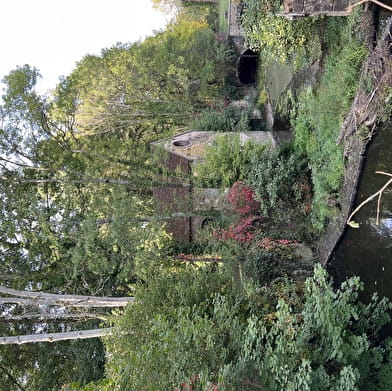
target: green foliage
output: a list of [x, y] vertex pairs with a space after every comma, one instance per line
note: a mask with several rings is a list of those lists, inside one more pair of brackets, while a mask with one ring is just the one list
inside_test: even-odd
[[[185, 266], [167, 255], [183, 251], [164, 230], [164, 223], [154, 213], [150, 202], [154, 162], [150, 159], [149, 142], [171, 134], [201, 113], [193, 123], [195, 129], [237, 132], [249, 129], [249, 112], [227, 108], [220, 111], [209, 109], [231, 89], [227, 82], [233, 55], [232, 47], [217, 38], [203, 18], [195, 19], [191, 9], [178, 14], [177, 22], [163, 32], [136, 44], [119, 45], [103, 51], [100, 56], [86, 56], [71, 75], [61, 82], [50, 102], [33, 90], [40, 73], [27, 65], [7, 75], [0, 134], [0, 198], [2, 253], [0, 272], [11, 286], [84, 293], [124, 294], [136, 288], [136, 301], [121, 314], [114, 314], [113, 323], [120, 332], [105, 341], [108, 350], [106, 378], [101, 380], [105, 353], [99, 341], [61, 343], [48, 350], [45, 345], [30, 347], [3, 347], [0, 356], [0, 387], [9, 390], [20, 389], [15, 379], [28, 382], [31, 390], [171, 390], [198, 375], [200, 389], [250, 390], [255, 389], [305, 391], [354, 390], [381, 391], [391, 389], [392, 343], [380, 334], [381, 327], [389, 322], [390, 302], [374, 297], [368, 305], [357, 302], [361, 284], [355, 277], [333, 291], [322, 268], [317, 268], [300, 296], [301, 286], [279, 278], [296, 262], [287, 247], [269, 249], [280, 242], [260, 233], [260, 241], [245, 251], [242, 244], [209, 241], [207, 247], [222, 255], [225, 264], [203, 267]], [[325, 200], [339, 190], [343, 168], [342, 150], [334, 144], [343, 116], [350, 106], [366, 50], [351, 35], [356, 19], [306, 19], [292, 23], [263, 11], [278, 11], [281, 1], [246, 0], [244, 20], [249, 42], [268, 60], [303, 62], [305, 54], [311, 59], [320, 55], [315, 30], [325, 23], [325, 43], [330, 53], [323, 64], [325, 72], [318, 89], [305, 91], [292, 118], [296, 130], [295, 153], [289, 147], [274, 151], [248, 141], [243, 144], [239, 135], [218, 135], [205, 160], [195, 168], [200, 185], [226, 187], [241, 179], [250, 182], [256, 190], [264, 211], [282, 234], [281, 220], [275, 219], [277, 212], [284, 215], [285, 230], [295, 231], [287, 222], [293, 204], [302, 202], [301, 176], [305, 170], [302, 155], [306, 155], [312, 174], [314, 195], [313, 210], [314, 225], [320, 227], [329, 214]], [[40, 324], [0, 325], [2, 333], [23, 332]], [[188, 245], [186, 251], [202, 254], [206, 246]], [[258, 104], [265, 104], [266, 94], [260, 94]]]
[[250, 110], [239, 110], [233, 107], [228, 107], [221, 110], [219, 110], [212, 108], [207, 109], [201, 112], [195, 120], [190, 125], [191, 129], [198, 131], [234, 132], [249, 131]]
[[[346, 282], [335, 292], [327, 281], [326, 271], [318, 267], [313, 278], [306, 281], [305, 301], [300, 312], [294, 311], [285, 299], [279, 301], [272, 322], [266, 322], [255, 319], [249, 319], [243, 349], [237, 364], [226, 369], [226, 374], [238, 390], [247, 389], [245, 381], [251, 377], [256, 390], [258, 386], [270, 390], [310, 390], [314, 391], [325, 390], [353, 390], [366, 389], [373, 390], [380, 389], [379, 376], [389, 368], [389, 340], [380, 340], [374, 335], [379, 335], [380, 328], [389, 321], [389, 316], [381, 313], [391, 308], [391, 304], [385, 299], [379, 301], [375, 296], [368, 307], [357, 301], [358, 295], [361, 285], [357, 278], [352, 278]], [[376, 320], [373, 324], [371, 311], [376, 309]]]
[[206, 152], [204, 161], [198, 164], [195, 168], [195, 173], [199, 181], [204, 185], [211, 187], [230, 187], [235, 181], [242, 180], [247, 176], [247, 172], [251, 167], [251, 162], [252, 156], [259, 154], [265, 149], [266, 146], [258, 145], [249, 140], [244, 143], [241, 142], [240, 135], [232, 134], [223, 134], [217, 136], [214, 140], [213, 145], [208, 148]]
[[183, 126], [191, 115], [203, 108], [210, 100], [219, 96], [223, 91], [227, 65], [232, 55], [232, 50], [224, 42], [215, 40], [215, 34], [203, 20], [191, 20], [184, 17], [168, 27], [166, 31], [139, 43], [118, 46], [104, 51], [101, 56], [88, 56], [83, 59], [73, 73], [65, 80], [69, 93], [77, 93], [79, 129], [82, 125], [89, 133], [93, 130], [112, 134], [122, 133], [133, 139], [142, 139], [151, 141], [174, 130], [174, 126]]
[[[19, 346], [2, 346], [0, 350], [0, 389], [6, 391], [19, 391], [22, 389], [12, 380], [14, 379], [22, 385], [24, 390], [45, 391], [57, 391], [62, 388], [63, 384], [77, 381], [80, 385], [84, 385], [102, 378], [104, 375], [105, 353], [102, 342], [98, 339], [90, 340], [68, 341], [62, 341], [50, 346], [49, 350], [47, 344], [34, 344]], [[25, 332], [28, 331], [24, 328], [18, 332]], [[2, 334], [8, 331], [2, 330]]]
[[326, 219], [330, 214], [326, 203], [331, 193], [335, 193], [339, 190], [343, 174], [344, 167], [342, 146], [335, 145], [344, 116], [348, 112], [357, 87], [360, 67], [368, 51], [362, 45], [353, 40], [344, 44], [341, 49], [327, 57], [324, 72], [319, 87], [315, 90], [309, 89], [300, 96], [298, 107], [293, 117], [293, 122], [295, 130], [295, 143], [297, 150], [306, 155], [309, 160], [309, 166], [311, 170], [314, 189], [314, 198], [312, 216], [315, 227], [321, 229]]
[[[163, 223], [158, 221], [144, 221], [145, 217], [151, 214], [147, 205], [136, 197], [129, 194], [122, 188], [112, 190], [110, 199], [101, 200], [105, 203], [96, 211], [92, 211], [83, 221], [80, 226], [79, 237], [75, 244], [69, 251], [73, 269], [72, 275], [69, 279], [78, 279], [81, 275], [88, 281], [94, 281], [93, 286], [97, 289], [113, 290], [115, 286], [117, 292], [123, 290], [127, 291], [126, 286], [136, 278], [143, 278], [153, 270], [159, 269], [166, 261], [166, 249], [170, 243], [170, 236], [165, 232]], [[106, 216], [110, 216], [109, 220]]]
[[200, 390], [208, 389], [209, 385], [220, 384], [219, 389], [252, 390], [258, 389], [303, 391], [360, 390], [388, 390], [386, 374], [390, 368], [391, 346], [390, 341], [381, 337], [380, 330], [390, 319], [388, 312], [392, 307], [386, 299], [380, 300], [375, 296], [367, 306], [358, 301], [358, 292], [363, 288], [358, 278], [351, 278], [336, 290], [327, 282], [327, 272], [318, 265], [313, 277], [307, 280], [301, 301], [294, 290], [289, 288], [290, 284], [273, 284], [264, 289], [257, 289], [248, 282], [234, 297], [232, 284], [219, 270], [201, 269], [169, 274], [153, 279], [145, 286], [138, 289], [138, 301], [127, 308], [126, 313], [115, 321], [120, 330], [118, 335], [106, 341], [110, 359], [107, 375], [113, 389], [153, 390], [172, 389], [197, 375], [200, 379]]
[[304, 163], [299, 154], [296, 154], [291, 151], [292, 147], [288, 145], [277, 150], [267, 149], [258, 154], [253, 154], [251, 168], [247, 174], [247, 180], [255, 191], [261, 208], [262, 214], [266, 214], [277, 207], [283, 201], [293, 201], [295, 197], [297, 182], [304, 169]]
[[317, 19], [311, 18], [304, 18], [294, 21], [290, 21], [282, 17], [276, 16], [272, 11], [279, 11], [280, 6], [280, 2], [265, 2], [265, 0], [244, 0], [244, 10], [242, 21], [245, 30], [246, 42], [248, 47], [261, 51], [263, 59], [267, 61], [271, 60], [285, 63], [291, 60], [297, 65], [301, 65], [305, 58], [309, 61], [311, 56], [319, 55], [315, 49], [319, 45], [315, 42], [317, 23]]
[[276, 278], [284, 276], [286, 271], [284, 265], [285, 256], [284, 258], [281, 253], [273, 250], [267, 250], [256, 245], [248, 251], [243, 267], [244, 272], [247, 277], [252, 279], [260, 286], [264, 285]]
[[[128, 293], [133, 282], [171, 265], [166, 256], [171, 240], [151, 208], [151, 192], [152, 176], [149, 143], [176, 131], [176, 127], [185, 125], [190, 115], [199, 111], [224, 91], [226, 64], [233, 52], [223, 42], [215, 40], [215, 35], [205, 22], [183, 19], [172, 25], [164, 32], [136, 44], [120, 45], [102, 51], [101, 56], [87, 56], [79, 62], [72, 74], [62, 80], [52, 97], [48, 98], [36, 94], [35, 85], [40, 73], [28, 65], [17, 69], [5, 78], [5, 94], [1, 108], [0, 151], [0, 197], [2, 253], [0, 272], [3, 281], [15, 287], [74, 293], [114, 295]], [[31, 363], [33, 375], [42, 377], [30, 389], [61, 389], [63, 384], [77, 381], [82, 384], [102, 376], [102, 355], [84, 345], [83, 351], [78, 353], [85, 362], [79, 368], [74, 355], [65, 350], [56, 357], [55, 348], [47, 350], [41, 361], [20, 354], [20, 368], [11, 368], [17, 379], [26, 379], [22, 364]], [[13, 350], [8, 348], [0, 363], [9, 363]], [[23, 333], [23, 326], [11, 324], [4, 334], [11, 330]], [[4, 389], [12, 390], [10, 376], [4, 382]], [[41, 323], [32, 332], [42, 329]]]
[[[240, 309], [235, 310], [232, 304], [234, 299], [230, 280], [219, 270], [187, 268], [181, 272], [168, 274], [164, 273], [149, 280], [148, 284], [137, 288], [137, 302], [128, 308], [125, 314], [114, 320], [124, 334], [107, 341], [109, 352], [108, 374], [120, 389], [140, 390], [145, 389], [154, 390], [171, 389], [196, 374], [214, 372], [221, 362], [229, 359], [238, 348], [239, 331], [237, 315]], [[228, 307], [232, 309], [233, 314], [229, 315]]]

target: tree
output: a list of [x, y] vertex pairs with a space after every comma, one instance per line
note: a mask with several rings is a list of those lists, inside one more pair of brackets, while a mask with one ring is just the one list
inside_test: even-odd
[[[5, 244], [6, 261], [1, 266], [3, 275], [10, 270], [19, 270], [19, 280], [13, 280], [14, 287], [22, 287], [34, 277], [34, 284], [42, 283], [45, 290], [72, 286], [79, 293], [91, 293], [104, 289], [108, 295], [113, 287], [119, 289], [134, 279], [143, 260], [162, 258], [162, 246], [169, 241], [163, 230], [163, 223], [137, 221], [142, 216], [152, 219], [154, 215], [151, 200], [151, 191], [156, 169], [150, 156], [149, 142], [175, 131], [176, 126], [184, 126], [188, 117], [206, 105], [208, 100], [220, 93], [224, 76], [221, 71], [226, 61], [224, 46], [214, 42], [215, 36], [203, 21], [183, 20], [162, 33], [141, 43], [117, 46], [102, 52], [102, 56], [88, 56], [82, 60], [75, 71], [61, 82], [51, 100], [38, 95], [34, 89], [39, 72], [28, 66], [20, 67], [5, 78], [6, 87], [2, 109], [2, 131], [0, 135], [0, 165], [1, 211], [10, 218], [0, 222], [0, 231]], [[97, 226], [96, 222], [105, 220], [111, 223]], [[149, 243], [149, 256], [143, 243]], [[22, 267], [27, 263], [35, 267]], [[147, 64], [145, 58], [152, 59]]]
[[[76, 340], [93, 339], [109, 335], [114, 331], [110, 328], [105, 328], [71, 331], [77, 321], [85, 327], [82, 322], [91, 319], [99, 319], [105, 316], [101, 313], [96, 312], [95, 307], [122, 307], [133, 301], [132, 297], [115, 298], [111, 297], [97, 297], [74, 295], [65, 295], [11, 289], [0, 285], [0, 293], [12, 297], [0, 297], [0, 306], [1, 310], [0, 323], [1, 332], [9, 335], [5, 337], [0, 337], [0, 345], [8, 345], [47, 342], [57, 342], [71, 340], [73, 344]], [[30, 384], [34, 382], [44, 385], [43, 389], [52, 389], [50, 380], [46, 378], [44, 370], [49, 370], [47, 361], [48, 353], [43, 354], [40, 347], [33, 349], [28, 348], [24, 350], [33, 356], [27, 362], [35, 365], [38, 371], [31, 371], [24, 367], [22, 375], [14, 375], [20, 370], [18, 365], [9, 361], [4, 363], [0, 360], [0, 371], [6, 375], [4, 382], [8, 385], [8, 389], [24, 389], [27, 378]], [[66, 359], [68, 355], [74, 359], [82, 352], [77, 350], [73, 351], [69, 345], [62, 345], [62, 360]], [[95, 342], [90, 342], [83, 347], [85, 352], [93, 347], [91, 353], [95, 355], [94, 362], [98, 357], [97, 353], [103, 347]], [[102, 375], [97, 373], [98, 369], [92, 365], [93, 374], [81, 377], [88, 381], [95, 380]], [[69, 312], [70, 307], [84, 308], [84, 312]], [[59, 349], [53, 349], [50, 361], [55, 360]], [[16, 351], [3, 350], [4, 358]], [[19, 334], [29, 330], [34, 331], [34, 334]], [[35, 377], [35, 372], [39, 372], [44, 378]], [[39, 308], [38, 312], [31, 314], [32, 308]], [[102, 360], [97, 360], [97, 366], [102, 365]], [[49, 332], [54, 329], [60, 329], [60, 332]], [[37, 356], [36, 351], [41, 352]]]
[[[313, 278], [308, 279], [302, 292], [300, 286], [276, 281], [264, 289], [254, 287], [248, 282], [245, 289], [234, 294], [234, 288], [219, 272], [193, 271], [191, 281], [189, 273], [152, 280], [147, 288], [139, 292], [143, 305], [129, 306], [123, 317], [117, 318], [116, 324], [124, 333], [108, 338], [106, 342], [109, 353], [108, 376], [112, 387], [158, 390], [163, 386], [167, 389], [179, 388], [191, 379], [198, 379], [202, 390], [215, 385], [216, 389], [317, 391], [344, 390], [389, 390], [391, 385], [390, 373], [392, 366], [392, 343], [379, 332], [390, 320], [389, 311], [392, 305], [386, 298], [379, 300], [375, 294], [367, 305], [357, 300], [362, 284], [357, 277], [351, 278], [335, 290], [328, 281], [327, 272], [320, 266], [316, 266]], [[141, 327], [135, 327], [138, 318], [148, 321]], [[168, 299], [163, 303], [158, 298], [163, 296]]]
[[181, 6], [181, 0], [151, 0], [153, 4], [154, 8], [158, 9], [163, 12], [170, 14], [172, 13]]
[[[135, 283], [173, 263], [169, 256], [171, 239], [164, 229], [164, 221], [157, 216], [151, 201], [151, 186], [156, 177], [154, 162], [150, 158], [149, 143], [185, 127], [189, 117], [204, 108], [212, 99], [223, 94], [224, 68], [229, 51], [220, 43], [204, 21], [187, 17], [156, 37], [131, 45], [119, 45], [103, 51], [100, 56], [85, 56], [71, 75], [63, 79], [52, 96], [40, 96], [34, 88], [40, 72], [27, 65], [16, 69], [5, 78], [5, 91], [1, 108], [0, 145], [0, 212], [3, 217], [0, 222], [1, 254], [0, 273], [4, 278], [2, 283], [18, 289], [71, 292], [75, 294], [117, 296], [127, 294]], [[101, 343], [93, 340], [59, 342], [48, 351], [39, 344], [34, 348], [27, 345], [2, 346], [0, 364], [4, 370], [4, 388], [8, 390], [18, 389], [19, 380], [24, 379], [20, 386], [40, 390], [59, 389], [68, 382], [75, 366], [84, 367], [93, 366], [94, 376], [80, 375], [82, 383], [102, 377], [102, 358], [94, 368], [91, 357], [103, 357], [103, 349]], [[2, 335], [33, 335], [38, 329], [45, 333], [72, 332], [78, 320], [78, 329], [96, 329], [102, 314], [91, 310], [94, 320], [83, 312], [66, 311], [62, 320], [57, 310], [45, 305], [50, 311], [37, 312], [30, 298], [19, 297], [9, 304], [10, 299], [2, 298], [0, 326]], [[22, 362], [32, 363], [27, 372], [23, 367]]]
[[99, 338], [61, 341], [52, 344], [44, 343], [36, 343], [16, 345], [0, 345], [0, 389], [10, 391], [21, 391], [21, 386], [26, 390], [35, 390], [39, 391], [58, 390], [65, 384], [77, 381], [82, 385], [102, 378], [104, 374], [105, 353], [103, 345]]

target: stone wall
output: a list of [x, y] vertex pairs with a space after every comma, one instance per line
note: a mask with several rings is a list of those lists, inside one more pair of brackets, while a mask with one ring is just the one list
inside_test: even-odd
[[307, 16], [318, 15], [322, 14], [332, 16], [341, 16], [348, 15], [351, 11], [347, 9], [347, 8], [357, 1], [351, 0], [285, 0], [283, 4], [283, 13], [279, 15], [292, 19], [299, 17]]
[[[229, 36], [235, 40], [236, 39], [240, 39], [243, 45], [244, 30], [241, 25], [241, 11], [243, 6], [240, 0], [231, 0], [230, 2], [229, 13]], [[240, 42], [236, 42], [237, 44]]]
[[[320, 261], [327, 263], [346, 228], [346, 223], [352, 208], [368, 144], [380, 120], [391, 115], [391, 103], [386, 104], [385, 100], [392, 83], [392, 20], [390, 20], [384, 31], [383, 35], [367, 61], [363, 66], [361, 80], [359, 84], [359, 91], [355, 97], [353, 104], [342, 126], [337, 142], [344, 146], [345, 168], [345, 175], [339, 202], [340, 209], [335, 218], [330, 221], [325, 232], [318, 245], [318, 253]], [[371, 79], [371, 85], [368, 84]]]

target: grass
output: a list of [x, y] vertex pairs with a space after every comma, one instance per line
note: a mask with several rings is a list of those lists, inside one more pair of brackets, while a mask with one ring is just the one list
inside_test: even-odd
[[328, 207], [328, 201], [338, 197], [339, 192], [344, 172], [344, 162], [342, 146], [335, 144], [345, 116], [349, 110], [358, 85], [361, 64], [365, 59], [368, 53], [364, 45], [353, 36], [351, 25], [352, 20], [348, 19], [340, 28], [341, 35], [340, 40], [332, 45], [324, 62], [324, 71], [317, 89], [304, 91], [299, 99], [298, 106], [292, 121], [295, 131], [295, 143], [298, 150], [307, 156], [311, 170], [314, 194], [312, 216], [314, 227], [319, 230], [323, 228], [327, 219], [332, 217], [333, 208]]

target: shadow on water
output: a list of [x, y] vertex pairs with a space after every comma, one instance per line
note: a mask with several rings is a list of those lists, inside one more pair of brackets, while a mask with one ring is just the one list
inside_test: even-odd
[[[381, 202], [379, 225], [376, 224], [377, 204], [376, 198], [368, 203], [352, 218], [361, 225], [358, 229], [348, 227], [334, 253], [329, 264], [329, 270], [337, 285], [347, 278], [355, 275], [360, 277], [364, 284], [363, 300], [367, 301], [375, 291], [380, 297], [385, 296], [392, 300], [392, 185], [384, 191]], [[354, 205], [358, 205], [381, 188], [391, 177], [375, 174], [375, 171], [382, 171], [392, 173], [392, 122], [380, 127], [369, 148]]]

